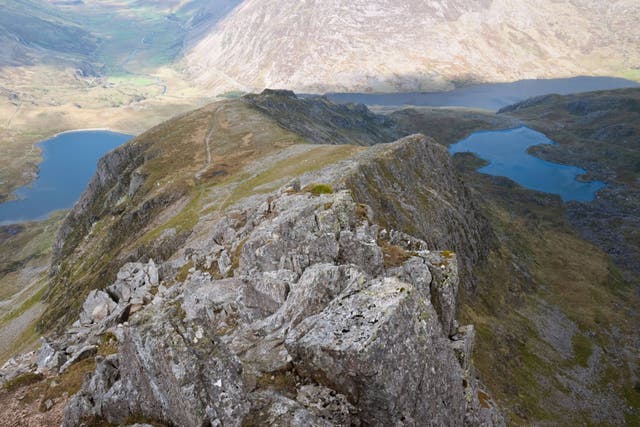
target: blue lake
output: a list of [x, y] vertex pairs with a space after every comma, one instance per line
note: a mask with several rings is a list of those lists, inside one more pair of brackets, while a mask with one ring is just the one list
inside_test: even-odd
[[369, 105], [388, 106], [420, 106], [480, 108], [495, 111], [528, 98], [552, 93], [563, 94], [634, 87], [640, 87], [639, 82], [613, 77], [597, 77], [583, 76], [571, 78], [526, 80], [509, 83], [483, 84], [464, 87], [447, 92], [401, 93], [330, 93], [326, 95], [330, 100], [340, 103], [361, 103]]
[[504, 176], [509, 178], [526, 188], [559, 195], [564, 201], [590, 201], [594, 199], [597, 191], [606, 186], [600, 181], [584, 182], [575, 179], [586, 172], [582, 169], [572, 166], [558, 164], [542, 160], [527, 153], [529, 147], [537, 145], [554, 143], [543, 134], [526, 127], [520, 128], [496, 131], [484, 131], [475, 133], [457, 143], [450, 146], [449, 150], [452, 154], [464, 152], [471, 152], [490, 163], [477, 171], [496, 176]]
[[44, 219], [53, 211], [72, 207], [77, 200], [95, 172], [98, 161], [103, 155], [134, 137], [130, 135], [106, 131], [79, 131], [59, 134], [38, 144], [42, 151], [43, 162], [39, 164], [39, 177], [30, 184], [17, 190], [15, 194], [17, 199], [0, 204], [0, 225], [4, 225], [23, 221]]

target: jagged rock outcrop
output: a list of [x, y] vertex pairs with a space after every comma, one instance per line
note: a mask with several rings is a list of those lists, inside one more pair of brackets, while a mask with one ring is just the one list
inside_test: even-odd
[[[494, 425], [503, 423], [497, 409], [486, 397], [479, 403], [480, 385], [471, 363], [473, 328], [461, 328], [456, 322], [460, 279], [468, 287], [468, 266], [481, 258], [484, 243], [466, 242], [463, 235], [489, 238], [445, 151], [421, 135], [374, 147], [303, 145], [290, 142], [299, 136], [279, 126], [275, 129], [240, 126], [237, 129], [231, 120], [250, 118], [264, 128], [275, 125], [246, 100], [215, 104], [158, 128], [148, 134], [178, 142], [196, 123], [203, 139], [192, 145], [213, 150], [212, 164], [204, 169], [193, 161], [205, 158], [190, 152], [176, 162], [181, 147], [143, 137], [137, 144], [150, 144], [127, 165], [124, 163], [111, 171], [122, 176], [103, 176], [104, 184], [96, 191], [89, 189], [74, 211], [80, 222], [60, 236], [74, 253], [62, 261], [51, 292], [72, 293], [76, 282], [95, 277], [96, 283], [83, 283], [87, 297], [75, 303], [81, 307], [77, 322], [66, 330], [43, 341], [39, 370], [48, 376], [70, 369], [75, 363], [93, 357], [97, 367], [67, 405], [65, 426], [81, 425], [86, 422], [125, 423], [132, 419], [171, 425], [368, 425], [373, 424]], [[180, 244], [169, 247], [160, 259], [146, 251], [165, 245], [163, 236], [170, 234], [183, 236]], [[308, 105], [287, 93], [263, 93], [263, 100]], [[249, 159], [229, 159], [236, 152], [239, 134]], [[356, 140], [367, 133], [368, 124], [356, 123]], [[195, 171], [203, 171], [196, 192], [191, 188]], [[208, 135], [234, 135], [223, 141], [210, 141]], [[282, 174], [282, 165], [296, 159], [295, 167]], [[163, 200], [181, 201], [171, 208], [163, 207]], [[98, 269], [83, 275], [74, 273], [95, 265]], [[108, 200], [119, 200], [111, 211], [103, 203]], [[350, 107], [348, 114], [369, 116]], [[145, 228], [132, 231], [127, 226], [143, 224]]]
[[406, 231], [428, 243], [430, 247], [447, 248], [460, 254], [461, 272], [465, 289], [469, 290], [473, 287], [472, 266], [483, 259], [494, 243], [495, 238], [488, 222], [481, 213], [452, 164], [447, 149], [422, 135], [412, 135], [392, 144], [377, 145], [358, 158], [355, 168], [345, 179], [346, 186], [351, 190], [356, 200], [371, 207], [378, 221], [388, 228]]
[[145, 160], [143, 155], [145, 146], [137, 141], [133, 141], [120, 147], [105, 155], [98, 163], [96, 172], [79, 200], [64, 220], [53, 248], [53, 267], [71, 252], [80, 239], [91, 227], [93, 218], [103, 215], [105, 211], [110, 211], [120, 198], [126, 194], [131, 184], [129, 178], [131, 171], [135, 170]]
[[[107, 329], [118, 340], [118, 353], [97, 358], [97, 368], [67, 407], [64, 426], [74, 426], [92, 418], [119, 424], [131, 417], [182, 426], [221, 425], [490, 425], [502, 423], [496, 408], [479, 405], [477, 383], [470, 364], [472, 333], [455, 322], [457, 275], [456, 256], [448, 252], [434, 252], [426, 242], [401, 233], [384, 231], [368, 217], [369, 209], [355, 202], [349, 191], [316, 195], [289, 186], [268, 200], [248, 203], [231, 216], [245, 219], [230, 225], [226, 216], [210, 229], [211, 234], [190, 246], [173, 264], [174, 278], [169, 274], [145, 285], [154, 299], [142, 298], [141, 309], [113, 324], [108, 317], [93, 316], [92, 331], [84, 336], [90, 341]], [[117, 282], [108, 289], [117, 310], [125, 304], [130, 307], [133, 299], [123, 297], [144, 282], [155, 265], [124, 266]], [[213, 268], [223, 253], [229, 254], [232, 270], [225, 279]], [[94, 304], [87, 304], [84, 316], [95, 312]], [[184, 279], [179, 271], [189, 271]]]

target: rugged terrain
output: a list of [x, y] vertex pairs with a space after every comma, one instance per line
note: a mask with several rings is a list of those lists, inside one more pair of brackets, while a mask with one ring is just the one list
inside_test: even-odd
[[640, 287], [640, 89], [629, 89], [568, 96], [550, 96], [538, 98], [503, 109], [500, 113], [516, 116], [529, 126], [543, 132], [559, 144], [534, 147], [535, 155], [554, 162], [578, 165], [589, 172], [584, 178], [590, 180], [601, 180], [607, 183], [607, 188], [600, 192], [596, 201], [587, 204], [571, 203], [566, 207], [569, 220], [584, 238], [602, 247], [625, 273], [626, 279]]
[[[40, 403], [56, 422], [65, 403], [64, 425], [77, 425], [79, 421], [126, 423], [138, 421], [199, 426], [205, 423], [239, 425], [344, 425], [402, 421], [480, 425], [502, 424], [502, 419], [488, 393], [478, 383], [471, 360], [474, 328], [457, 324], [458, 289], [471, 286], [466, 274], [459, 283], [458, 258], [477, 255], [479, 249], [467, 244], [457, 253], [448, 248], [461, 243], [461, 229], [480, 237], [487, 222], [475, 210], [443, 147], [420, 135], [392, 142], [393, 131], [372, 127], [368, 121], [387, 122], [362, 108], [344, 108], [320, 99], [300, 101], [292, 93], [268, 91], [259, 96], [213, 104], [152, 129], [106, 157], [79, 203], [66, 219], [54, 248], [54, 276], [42, 325], [58, 328], [39, 352], [16, 359], [3, 370], [5, 388], [17, 393], [30, 392], [21, 401]], [[304, 136], [284, 128], [256, 105], [291, 108], [298, 104], [323, 107], [315, 129], [306, 126]], [[415, 231], [430, 241], [399, 232], [394, 226], [408, 220], [405, 215], [418, 215], [420, 222]], [[341, 145], [318, 144], [325, 134], [343, 134]], [[376, 215], [379, 204], [398, 206], [398, 221], [388, 210]], [[408, 192], [417, 196], [422, 206], [401, 205]], [[78, 389], [77, 377], [92, 370], [76, 396], [68, 400]], [[405, 168], [404, 158], [413, 158], [413, 167]]]
[[640, 7], [635, 0], [620, 0], [608, 2], [531, 0], [516, 2], [505, 0], [482, 1], [446, 0], [435, 1], [341, 0], [300, 2], [293, 0], [246, 0], [201, 39], [186, 50], [186, 63], [193, 80], [215, 91], [222, 87], [252, 91], [268, 87], [293, 89], [298, 91], [320, 93], [335, 91], [387, 92], [440, 90], [474, 82], [499, 82], [533, 78], [565, 77], [579, 75], [612, 75], [637, 78], [640, 65], [640, 35], [636, 28]]
[[[497, 399], [512, 411], [511, 421], [521, 423], [534, 419], [551, 423], [576, 424], [599, 422], [637, 424], [640, 396], [637, 385], [640, 377], [636, 355], [640, 342], [637, 331], [639, 301], [637, 292], [638, 280], [634, 258], [639, 246], [629, 235], [637, 210], [628, 208], [638, 201], [633, 189], [638, 176], [633, 167], [637, 144], [635, 106], [638, 90], [630, 89], [534, 99], [505, 109], [499, 114], [463, 109], [412, 108], [392, 112], [391, 116], [405, 132], [427, 132], [445, 145], [453, 144], [474, 131], [528, 125], [544, 133], [559, 144], [548, 147], [534, 147], [531, 152], [549, 159], [586, 168], [590, 179], [602, 179], [609, 185], [592, 203], [563, 203], [557, 197], [524, 189], [507, 179], [477, 173], [484, 162], [471, 154], [456, 154], [454, 161], [496, 234], [500, 249], [489, 256], [489, 263], [474, 270], [479, 290], [476, 300], [464, 305], [462, 318], [475, 324], [483, 339], [477, 343], [476, 364]], [[625, 137], [614, 136], [611, 129], [627, 128]]]
[[[5, 390], [0, 396], [8, 411], [70, 424], [82, 417], [95, 421], [172, 423], [179, 416], [192, 423], [238, 415], [249, 425], [259, 420], [286, 423], [366, 421], [373, 417], [445, 416], [475, 424], [480, 419], [501, 420], [492, 409], [496, 404], [508, 424], [635, 424], [638, 419], [638, 297], [605, 252], [582, 238], [566, 219], [567, 207], [556, 197], [525, 190], [505, 179], [477, 174], [478, 158], [458, 154], [452, 163], [444, 147], [419, 135], [391, 142], [415, 131], [433, 135], [445, 146], [478, 129], [509, 127], [522, 122], [513, 113], [493, 114], [476, 110], [415, 108], [380, 117], [361, 107], [335, 105], [323, 98], [299, 99], [288, 91], [266, 91], [261, 94], [215, 103], [153, 128], [104, 158], [84, 195], [65, 220], [54, 246], [52, 273], [39, 326], [49, 337], [38, 352], [19, 357], [3, 367]], [[422, 348], [423, 338], [433, 343], [420, 359], [429, 361], [421, 383], [411, 367], [386, 371], [381, 367], [413, 362], [392, 349]], [[405, 398], [389, 408], [386, 393], [410, 395], [423, 387], [451, 397], [446, 407], [428, 399], [408, 406]], [[215, 351], [220, 364], [211, 367], [197, 355]], [[173, 403], [188, 395], [190, 419]], [[148, 394], [145, 384], [162, 377], [154, 393]], [[476, 337], [469, 366], [470, 334]], [[381, 366], [376, 375], [366, 374], [369, 366]], [[413, 328], [393, 327], [398, 321]], [[471, 404], [458, 400], [466, 393]], [[422, 303], [433, 309], [415, 308]]]

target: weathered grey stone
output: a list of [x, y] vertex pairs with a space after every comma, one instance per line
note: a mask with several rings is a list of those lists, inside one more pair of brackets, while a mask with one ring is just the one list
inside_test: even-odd
[[331, 427], [335, 425], [313, 414], [299, 403], [295, 401], [272, 391], [261, 391], [250, 394], [249, 398], [251, 403], [251, 410], [244, 421], [246, 426], [298, 426], [321, 427]]
[[475, 337], [475, 330], [473, 325], [460, 326], [455, 334], [451, 344], [463, 369], [468, 369], [471, 365], [471, 359]]
[[97, 323], [107, 317], [109, 313], [115, 309], [117, 305], [116, 304], [107, 293], [99, 290], [95, 290], [90, 292], [83, 305], [82, 311], [80, 314], [80, 321], [82, 325], [89, 325], [93, 323]]
[[[183, 325], [175, 320], [177, 315], [175, 310], [170, 310], [160, 313], [140, 316], [135, 324], [124, 329], [124, 339], [119, 348], [118, 367], [118, 379], [112, 384], [102, 379], [104, 375], [97, 370], [93, 377], [94, 381], [84, 385], [81, 394], [90, 395], [94, 405], [92, 412], [112, 423], [122, 424], [128, 416], [133, 414], [164, 420], [174, 425], [199, 427], [205, 424], [239, 426], [248, 408], [241, 376], [242, 369], [239, 360], [227, 351], [224, 345], [205, 328], [198, 324]], [[75, 405], [86, 412], [86, 404]], [[102, 389], [94, 384], [105, 385]], [[70, 414], [68, 420], [73, 421]]]
[[227, 277], [232, 268], [232, 262], [226, 250], [223, 250], [220, 255], [218, 259], [218, 266], [220, 273], [223, 277]]
[[456, 326], [455, 319], [457, 312], [457, 299], [459, 279], [458, 272], [457, 258], [455, 254], [451, 252], [432, 252], [426, 255], [433, 278], [431, 285], [431, 300], [437, 312], [443, 326], [444, 332], [449, 336], [453, 335], [456, 331]]
[[206, 321], [221, 335], [235, 327], [245, 313], [241, 309], [240, 300], [243, 284], [241, 280], [234, 278], [219, 280], [215, 280], [203, 278], [191, 278], [184, 287], [182, 307], [185, 314], [185, 320], [201, 319]]
[[152, 285], [157, 285], [159, 282], [159, 272], [157, 267], [153, 259], [150, 259], [150, 260], [147, 266], [147, 272], [149, 279], [149, 283]]
[[76, 363], [82, 360], [95, 355], [98, 347], [95, 345], [89, 345], [84, 347], [83, 347], [78, 350], [71, 355], [68, 360], [64, 363], [60, 369], [60, 373], [64, 372], [70, 367]]
[[280, 313], [292, 327], [296, 325], [306, 318], [320, 312], [346, 287], [356, 282], [364, 283], [366, 275], [353, 267], [347, 266], [338, 266], [331, 264], [315, 264], [305, 270], [297, 283], [293, 286], [289, 296]]
[[43, 373], [49, 371], [55, 371], [63, 365], [65, 358], [62, 352], [58, 351], [50, 345], [46, 339], [43, 336], [41, 339], [41, 346], [39, 351], [39, 355], [37, 365], [37, 372]]
[[[86, 416], [95, 416], [120, 425], [132, 414], [147, 416], [170, 425], [198, 426], [205, 425], [488, 425], [498, 419], [479, 405], [478, 386], [469, 359], [473, 338], [470, 328], [458, 328], [455, 319], [458, 280], [456, 258], [452, 253], [428, 251], [426, 242], [392, 230], [383, 232], [371, 222], [372, 210], [355, 203], [348, 191], [317, 196], [288, 190], [256, 199], [197, 231], [203, 237], [182, 251], [177, 260], [163, 264], [163, 274], [171, 277], [190, 260], [194, 263], [185, 282], [167, 286], [157, 284], [154, 262], [125, 264], [109, 291], [118, 304], [100, 322], [73, 329], [75, 334], [67, 336], [63, 347], [72, 352], [96, 340], [106, 329], [114, 333], [119, 344], [118, 354], [98, 361], [96, 370], [68, 405], [65, 421], [69, 426]], [[382, 245], [398, 245], [408, 254], [392, 267], [386, 267]], [[222, 279], [205, 271], [217, 261], [220, 274], [234, 276]], [[157, 285], [157, 294], [154, 298], [150, 290]]]
[[316, 385], [304, 385], [299, 388], [296, 398], [296, 400], [312, 413], [321, 418], [328, 421], [334, 426], [360, 426], [360, 421], [358, 417], [356, 408], [350, 404], [344, 395], [340, 394], [329, 388]]
[[[306, 319], [288, 334], [286, 345], [293, 357], [298, 373], [304, 377], [309, 377], [345, 395], [360, 411], [361, 419], [364, 424], [387, 425], [403, 420], [408, 424], [439, 425], [462, 425], [465, 408], [460, 366], [449, 345], [449, 340], [443, 337], [437, 315], [429, 300], [411, 285], [393, 278], [373, 279], [367, 288], [353, 293], [348, 288], [321, 313]], [[438, 397], [428, 399], [423, 396]]]
[[292, 285], [297, 281], [298, 275], [290, 270], [265, 271], [262, 275], [251, 279], [250, 285], [259, 293], [269, 298], [280, 307], [286, 301]]
[[96, 369], [89, 377], [85, 378], [81, 392], [77, 394], [70, 400], [65, 409], [63, 424], [64, 427], [72, 427], [80, 425], [80, 421], [85, 417], [98, 416], [102, 416], [106, 399], [104, 399], [105, 394], [110, 390], [113, 385], [120, 377], [118, 369], [119, 360], [118, 355], [110, 355], [105, 358], [99, 357], [96, 358]]
[[365, 233], [359, 235], [349, 230], [345, 230], [340, 233], [339, 241], [340, 247], [340, 256], [345, 262], [357, 265], [369, 274], [373, 276], [380, 274], [383, 269], [384, 261], [383, 254], [381, 248], [376, 244], [375, 237]]

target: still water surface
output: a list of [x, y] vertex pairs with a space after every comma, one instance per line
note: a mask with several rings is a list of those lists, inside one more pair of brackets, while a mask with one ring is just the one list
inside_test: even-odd
[[390, 106], [420, 106], [480, 108], [495, 111], [499, 109], [532, 97], [554, 93], [559, 94], [565, 94], [632, 87], [640, 87], [640, 83], [620, 78], [606, 77], [576, 77], [572, 78], [537, 80], [524, 80], [511, 83], [484, 84], [460, 88], [455, 90], [446, 92], [370, 94], [364, 93], [337, 93], [327, 94], [328, 98], [338, 103], [361, 103], [369, 105]]
[[596, 192], [606, 185], [600, 181], [588, 182], [577, 181], [577, 177], [584, 174], [584, 170], [577, 167], [553, 163], [537, 158], [526, 152], [529, 147], [537, 145], [555, 143], [543, 134], [526, 127], [521, 127], [513, 129], [477, 132], [455, 144], [450, 146], [449, 151], [453, 154], [463, 152], [471, 152], [490, 163], [477, 171], [496, 176], [504, 176], [509, 178], [526, 188], [559, 195], [565, 202], [571, 200], [584, 202], [594, 200]]
[[129, 135], [107, 131], [76, 131], [59, 134], [38, 144], [42, 151], [43, 160], [40, 164], [38, 178], [30, 184], [15, 191], [17, 199], [0, 204], [0, 225], [4, 225], [23, 221], [44, 219], [53, 211], [72, 207], [78, 199], [94, 173], [99, 159], [105, 154], [134, 137]]

